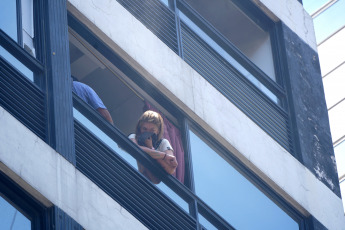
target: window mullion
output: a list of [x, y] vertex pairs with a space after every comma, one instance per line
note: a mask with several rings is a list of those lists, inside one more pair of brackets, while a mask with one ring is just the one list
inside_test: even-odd
[[17, 41], [18, 43], [22, 48], [23, 44], [22, 27], [22, 9], [21, 0], [16, 0], [16, 9], [17, 25]]

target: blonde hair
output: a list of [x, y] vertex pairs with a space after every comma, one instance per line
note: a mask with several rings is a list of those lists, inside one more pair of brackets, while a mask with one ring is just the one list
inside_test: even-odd
[[158, 126], [158, 140], [162, 139], [164, 132], [164, 125], [163, 120], [160, 114], [154, 111], [149, 110], [145, 112], [144, 112], [139, 119], [136, 128], [136, 137], [137, 137], [141, 134], [140, 130], [143, 123], [147, 122], [148, 123], [152, 123]]

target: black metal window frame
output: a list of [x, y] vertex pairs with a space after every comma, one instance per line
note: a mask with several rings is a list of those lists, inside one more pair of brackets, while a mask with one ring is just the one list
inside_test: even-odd
[[[235, 229], [194, 193], [193, 176], [191, 170], [192, 166], [188, 133], [190, 124], [194, 126], [201, 133], [224, 153], [237, 167], [243, 173], [268, 196], [272, 199], [299, 224], [300, 229], [305, 229], [305, 217], [290, 205], [279, 195], [275, 192], [263, 181], [249, 169], [245, 166], [218, 142], [207, 134], [208, 133], [196, 124], [182, 111], [176, 108], [173, 102], [163, 94], [159, 93], [155, 86], [149, 83], [132, 67], [101, 40], [76, 18], [70, 13], [68, 13], [69, 26], [101, 54], [116, 66], [135, 83], [148, 93], [153, 98], [180, 121], [185, 153], [186, 170], [185, 179], [185, 185], [181, 183], [175, 178], [168, 174], [152, 159], [144, 153], [118, 129], [110, 124], [105, 120], [93, 109], [74, 94], [73, 97], [73, 106], [85, 116], [121, 147], [144, 165], [152, 170], [152, 172], [159, 176], [165, 184], [184, 200], [189, 204], [189, 216], [193, 219], [188, 220], [185, 212], [173, 201], [160, 191], [154, 191], [159, 194], [161, 200], [157, 201], [154, 197], [147, 198], [147, 202], [159, 203], [162, 209], [160, 214], [164, 216], [165, 210], [165, 203], [176, 206], [172, 209], [181, 215], [175, 218], [182, 218], [181, 221], [186, 221], [190, 223], [197, 222], [199, 212], [217, 227], [221, 229]], [[98, 166], [92, 166], [97, 156], [91, 154], [103, 154], [108, 157], [118, 165], [117, 170], [125, 175], [133, 175], [132, 179], [126, 181], [137, 180], [137, 184], [132, 185], [135, 191], [141, 191], [143, 187], [150, 187], [145, 191], [157, 190], [155, 186], [112, 150], [108, 149], [105, 144], [84, 127], [84, 126], [75, 119], [76, 153], [76, 167], [93, 181], [137, 218], [150, 228], [159, 227], [160, 222], [154, 223], [150, 223], [150, 219], [143, 217], [139, 210], [133, 210], [133, 203], [137, 208], [144, 204], [134, 198], [129, 197], [123, 198], [128, 193], [122, 192], [115, 193], [114, 190], [121, 191], [121, 183], [116, 178], [110, 179], [116, 173], [111, 171], [111, 166], [102, 166], [103, 162], [107, 162], [107, 160], [98, 160]], [[90, 152], [88, 157], [84, 156], [83, 151], [88, 151], [84, 146], [83, 139], [84, 138], [95, 144], [94, 153]], [[106, 169], [107, 167], [108, 172], [103, 172], [98, 169]], [[201, 224], [197, 224], [196, 228], [202, 228]], [[113, 183], [117, 183], [117, 187], [113, 187]], [[83, 138], [79, 138], [81, 134]]]
[[37, 75], [41, 73], [45, 70], [43, 62], [42, 54], [43, 46], [42, 42], [43, 32], [44, 31], [43, 26], [43, 22], [44, 22], [42, 13], [43, 9], [42, 1], [36, 0], [33, 1], [33, 16], [35, 36], [34, 37], [34, 43], [36, 46], [37, 56], [36, 58], [29, 54], [23, 47], [22, 17], [22, 13], [21, 0], [16, 0], [17, 35], [18, 41], [15, 41], [7, 35], [4, 31], [0, 29], [0, 43], [1, 47], [5, 48], [7, 52], [8, 52], [12, 55]]
[[47, 134], [46, 106], [44, 80], [45, 69], [43, 49], [43, 15], [39, 12], [44, 12], [43, 9], [42, 1], [36, 0], [33, 1], [33, 16], [35, 35], [34, 42], [36, 46], [35, 47], [37, 53], [35, 57], [28, 53], [22, 46], [23, 41], [22, 37], [21, 18], [21, 0], [16, 1], [17, 6], [16, 11], [17, 19], [18, 41], [16, 41], [9, 36], [0, 28], [0, 46], [6, 50], [11, 55], [32, 72], [34, 77], [34, 83], [26, 77], [6, 59], [0, 56], [0, 75], [1, 73], [0, 86], [1, 90], [0, 97], [0, 103], [3, 107], [35, 133], [43, 140], [47, 141], [48, 132]]
[[47, 208], [29, 194], [24, 190], [18, 186], [15, 182], [8, 177], [0, 170], [0, 193], [4, 195], [11, 205], [20, 210], [31, 222], [31, 229], [34, 230], [48, 229], [47, 216]]
[[[235, 156], [213, 137], [206, 132], [200, 125], [189, 119], [185, 117], [184, 128], [184, 135], [189, 136], [189, 131], [191, 130], [204, 139], [207, 140], [207, 144], [211, 146], [217, 153], [222, 155], [222, 156], [226, 161], [231, 162], [231, 166], [239, 172], [249, 181], [254, 185], [269, 198], [280, 208], [292, 218], [299, 226], [300, 230], [304, 229], [308, 229], [307, 222], [307, 218], [286, 202], [284, 198], [276, 192], [264, 181], [257, 175], [253, 172], [246, 166]], [[193, 166], [196, 167], [192, 162], [192, 158], [189, 140], [189, 137], [186, 141], [186, 150], [187, 154], [186, 158], [186, 176], [190, 178], [194, 178], [193, 171]], [[207, 212], [207, 206], [205, 207], [202, 203], [198, 203], [195, 209], [207, 219], [212, 224], [215, 220], [213, 215]], [[187, 185], [195, 194], [195, 188], [194, 179], [188, 179], [186, 178], [189, 184]], [[216, 227], [220, 227], [219, 225], [215, 225]]]
[[57, 229], [76, 230], [82, 230], [83, 228], [72, 218], [59, 208], [53, 204], [51, 207], [47, 207], [40, 202], [14, 181], [0, 170], [0, 194], [15, 208], [19, 210], [31, 221], [31, 230], [53, 230]]
[[245, 68], [255, 76], [255, 78], [280, 99], [282, 103], [281, 108], [285, 110], [286, 103], [285, 100], [286, 95], [279, 66], [281, 65], [277, 58], [279, 55], [279, 46], [277, 45], [276, 28], [275, 23], [271, 20], [255, 6], [250, 1], [232, 0], [233, 3], [237, 6], [262, 29], [270, 34], [273, 58], [277, 81], [275, 81], [270, 78], [234, 45], [197, 12], [183, 0], [176, 0], [176, 7], [189, 17], [208, 35], [219, 45], [234, 58]]

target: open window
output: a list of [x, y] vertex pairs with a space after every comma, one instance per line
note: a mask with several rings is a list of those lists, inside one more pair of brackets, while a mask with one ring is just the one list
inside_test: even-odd
[[[110, 114], [114, 122], [114, 126], [123, 132], [127, 136], [135, 132], [135, 128], [138, 120], [145, 110], [154, 110], [160, 113], [163, 118], [165, 127], [164, 138], [168, 139], [172, 146], [179, 164], [175, 174], [172, 174], [176, 177], [183, 183], [184, 179], [184, 155], [181, 136], [179, 128], [180, 125], [177, 119], [162, 106], [152, 97], [128, 77], [116, 66], [91, 46], [79, 35], [71, 29], [69, 29], [71, 73], [75, 80], [83, 83], [91, 87], [97, 94], [103, 102]], [[136, 166], [135, 160], [131, 159], [130, 161], [135, 168]], [[122, 151], [118, 149], [116, 151]]]

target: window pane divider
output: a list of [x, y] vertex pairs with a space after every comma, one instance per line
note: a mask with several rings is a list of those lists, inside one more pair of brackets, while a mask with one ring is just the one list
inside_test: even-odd
[[0, 43], [1, 47], [5, 48], [8, 52], [21, 62], [26, 66], [32, 71], [36, 73], [39, 72], [43, 72], [44, 70], [44, 66], [42, 63], [32, 56], [27, 52], [16, 42], [7, 35], [4, 31], [0, 29]]

